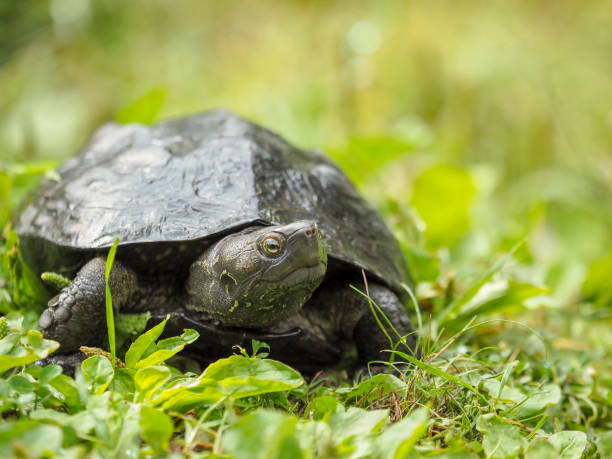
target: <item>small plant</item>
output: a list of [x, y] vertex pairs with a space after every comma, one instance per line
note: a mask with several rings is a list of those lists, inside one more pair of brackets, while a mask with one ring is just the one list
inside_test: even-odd
[[[515, 200], [531, 201], [529, 228], [519, 227], [494, 212], [496, 244], [470, 225], [468, 210], [477, 190], [470, 169], [453, 164], [429, 164], [433, 157], [410, 156], [402, 167], [412, 143], [388, 137], [356, 138], [334, 154], [364, 189], [380, 189], [382, 165], [397, 165], [397, 172], [414, 178], [410, 190], [400, 190], [416, 209], [405, 209], [401, 201], [380, 202], [399, 234], [417, 287], [406, 290], [412, 301], [406, 306], [418, 328], [418, 349], [412, 353], [375, 302], [370, 300], [371, 311], [387, 332], [388, 348], [370, 368], [372, 373], [327, 369], [309, 380], [287, 365], [268, 358], [271, 346], [253, 339], [250, 349], [235, 348], [235, 354], [203, 368], [179, 368], [175, 358], [199, 337], [197, 331], [186, 329], [180, 335], [161, 339], [168, 318], [146, 330], [151, 314], [115, 314], [109, 283], [117, 242], [109, 249], [105, 274], [108, 349], [82, 348], [87, 357], [70, 377], [59, 365], [41, 365], [60, 345], [43, 337], [36, 327], [39, 310], [50, 296], [22, 261], [16, 233], [5, 226], [0, 256], [0, 457], [159, 457], [350, 458], [462, 458], [571, 459], [612, 457], [612, 387], [609, 368], [609, 319], [611, 255], [603, 252], [587, 269], [581, 269], [573, 255], [548, 267], [534, 259], [538, 244], [572, 240], [571, 251], [591, 237], [606, 240], [600, 222], [610, 220], [609, 204], [590, 187], [588, 205], [574, 205], [574, 188], [556, 182], [554, 202], [528, 196], [542, 191], [538, 175], [534, 189], [504, 190]], [[35, 163], [0, 171], [0, 225], [8, 224], [14, 204], [10, 193], [21, 195], [43, 174], [55, 180], [51, 164]], [[155, 119], [163, 102], [165, 90], [152, 90], [120, 112], [118, 120], [149, 123]], [[47, 272], [42, 280], [55, 290], [65, 287], [69, 279]], [[562, 303], [554, 293], [576, 285], [582, 286]], [[539, 239], [522, 241], [526, 231], [536, 232]], [[422, 161], [427, 167], [414, 173], [413, 165]], [[573, 218], [577, 209], [594, 215]], [[548, 212], [560, 221], [548, 221], [541, 215]], [[482, 240], [492, 245], [482, 256]], [[487, 209], [498, 209], [497, 195]], [[464, 111], [457, 131], [464, 132]], [[571, 212], [558, 210], [569, 203]]]

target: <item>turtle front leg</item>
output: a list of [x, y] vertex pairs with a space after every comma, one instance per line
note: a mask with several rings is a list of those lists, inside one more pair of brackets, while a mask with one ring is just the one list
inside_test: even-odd
[[[106, 342], [107, 331], [105, 309], [106, 300], [105, 285], [105, 272], [106, 260], [102, 257], [96, 257], [83, 266], [69, 286], [65, 287], [60, 293], [49, 301], [48, 306], [41, 315], [38, 324], [46, 338], [59, 341], [61, 345], [58, 353], [68, 353], [77, 351], [81, 345], [96, 346], [103, 346]], [[116, 260], [113, 265], [109, 280], [110, 288], [115, 311], [128, 302], [131, 294], [136, 288], [136, 274]]]
[[[376, 317], [370, 307], [370, 302], [368, 298], [351, 288], [350, 284], [357, 286], [361, 291], [365, 292], [364, 284], [356, 279], [352, 282], [348, 280], [329, 280], [317, 290], [300, 315], [306, 322], [305, 326], [295, 323], [324, 341], [344, 343], [353, 342], [358, 350], [358, 365], [364, 365], [373, 360], [389, 360], [390, 354], [382, 352], [392, 348], [403, 337], [412, 351], [416, 346], [416, 336], [410, 320], [401, 301], [387, 286], [370, 281], [368, 288], [370, 298], [383, 311], [385, 318], [375, 306]], [[399, 346], [399, 350], [410, 352], [405, 346]]]
[[[371, 309], [369, 299], [357, 292], [353, 292], [361, 298], [354, 299], [363, 313], [353, 330], [353, 335], [359, 354], [360, 360], [364, 363], [374, 360], [386, 360], [390, 359], [390, 354], [381, 352], [392, 348], [401, 338], [405, 338], [406, 345], [414, 352], [416, 345], [416, 334], [403, 305], [396, 295], [388, 288], [380, 284], [370, 283], [368, 288], [370, 298], [380, 308], [386, 319], [374, 305]], [[405, 346], [400, 345], [397, 349], [403, 352], [411, 353]]]

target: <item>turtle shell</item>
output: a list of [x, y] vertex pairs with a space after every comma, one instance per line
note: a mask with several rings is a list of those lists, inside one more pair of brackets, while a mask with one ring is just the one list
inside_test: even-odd
[[38, 271], [70, 271], [95, 252], [104, 252], [119, 238], [118, 257], [145, 262], [140, 265], [154, 271], [189, 265], [202, 250], [194, 247], [213, 242], [224, 235], [254, 224], [284, 224], [304, 219], [317, 221], [330, 258], [351, 266], [364, 269], [401, 294], [400, 284], [409, 280], [401, 249], [382, 219], [372, 206], [362, 199], [344, 173], [323, 154], [296, 148], [274, 133], [224, 110], [216, 110], [151, 125], [107, 123], [98, 129], [91, 140], [79, 153], [58, 167], [59, 181], [45, 180], [20, 216], [17, 227], [26, 261]]

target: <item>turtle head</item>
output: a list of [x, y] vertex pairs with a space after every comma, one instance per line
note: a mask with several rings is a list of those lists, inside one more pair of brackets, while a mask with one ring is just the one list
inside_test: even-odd
[[224, 238], [207, 249], [191, 266], [187, 283], [188, 309], [204, 313], [226, 325], [248, 328], [259, 328], [273, 325], [297, 313], [323, 280], [327, 266], [327, 256], [316, 223], [309, 221], [299, 221], [287, 225], [252, 227]]

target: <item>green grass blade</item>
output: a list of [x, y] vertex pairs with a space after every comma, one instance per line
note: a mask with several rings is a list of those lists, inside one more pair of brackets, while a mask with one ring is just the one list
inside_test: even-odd
[[496, 398], [501, 399], [502, 397], [503, 390], [507, 383], [514, 369], [518, 364], [519, 362], [518, 360], [514, 360], [514, 361], [509, 363], [504, 371], [501, 381], [498, 393], [496, 397]]
[[439, 326], [443, 326], [448, 319], [459, 312], [464, 305], [474, 298], [484, 285], [489, 282], [492, 278], [510, 259], [514, 254], [525, 242], [525, 240], [521, 240], [511, 248], [511, 250], [505, 255], [481, 278], [473, 285], [461, 296], [454, 301], [437, 316], [436, 320]]
[[423, 326], [422, 318], [419, 304], [413, 291], [413, 289], [403, 282], [401, 285], [403, 289], [407, 292], [414, 307], [415, 313], [417, 317], [417, 325], [419, 330], [421, 330]]
[[367, 293], [360, 290], [356, 287], [350, 284], [350, 288], [364, 297], [368, 300], [371, 311], [378, 325], [385, 335], [389, 342], [391, 347], [394, 345], [394, 341], [389, 334], [378, 316], [377, 312], [379, 313], [396, 336], [401, 340], [403, 337], [396, 329], [392, 322], [389, 319], [379, 305], [377, 305]]
[[480, 398], [485, 404], [489, 405], [488, 399], [473, 386], [458, 377], [443, 371], [418, 359], [403, 352], [395, 350], [390, 352], [394, 353], [403, 358], [408, 362], [421, 369], [429, 373], [439, 377], [447, 381], [461, 386], [472, 392]]
[[116, 238], [107, 256], [105, 275], [106, 306], [106, 316], [108, 335], [110, 354], [111, 352], [111, 361], [114, 369], [116, 362], [115, 329], [114, 318], [114, 314], [111, 293], [109, 283], [110, 272], [114, 261], [119, 240], [120, 239]]

